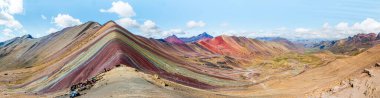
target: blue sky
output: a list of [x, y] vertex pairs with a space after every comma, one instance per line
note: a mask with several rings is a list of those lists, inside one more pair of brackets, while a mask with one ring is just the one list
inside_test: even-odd
[[[0, 4], [0, 7], [3, 14], [0, 14], [0, 42], [16, 36], [21, 36], [25, 34], [31, 34], [37, 37], [43, 36], [60, 29], [89, 21], [95, 21], [102, 24], [110, 20], [114, 20], [136, 34], [148, 37], [161, 38], [170, 35], [175, 34], [179, 36], [189, 36], [196, 35], [203, 32], [208, 32], [214, 35], [219, 35], [223, 34], [239, 36], [254, 37], [266, 36], [270, 37], [275, 36], [279, 36], [292, 39], [303, 38], [318, 38], [335, 39], [347, 37], [359, 33], [380, 32], [380, 5], [380, 1], [372, 0], [316, 0], [314, 1], [306, 0], [226, 0], [222, 1], [218, 0], [140, 0], [23, 0], [0, 0], [4, 4]], [[122, 5], [122, 7], [115, 7], [117, 10], [109, 10], [114, 7], [113, 3]], [[19, 22], [20, 26], [10, 26], [6, 23], [14, 23]], [[22, 4], [21, 12], [19, 7], [15, 8], [10, 6]], [[14, 18], [1, 18], [7, 15]], [[131, 6], [129, 10], [126, 6]], [[57, 17], [62, 16], [62, 18]]]

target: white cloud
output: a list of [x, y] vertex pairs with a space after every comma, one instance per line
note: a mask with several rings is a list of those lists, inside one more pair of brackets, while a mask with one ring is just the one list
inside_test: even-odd
[[169, 36], [179, 34], [185, 34], [185, 32], [181, 29], [169, 29], [171, 30], [164, 31], [162, 32], [162, 36], [166, 37]]
[[117, 2], [113, 2], [112, 5], [112, 7], [111, 8], [104, 10], [106, 9], [101, 9], [100, 12], [102, 12], [115, 13], [119, 15], [119, 17], [123, 17], [123, 18], [127, 17], [131, 17], [136, 15], [132, 7], [128, 2], [118, 1]]
[[59, 31], [55, 28], [49, 28], [47, 32], [46, 33], [48, 34], [53, 33]]
[[45, 20], [48, 18], [44, 15], [41, 15], [41, 17], [44, 21]]
[[[295, 31], [286, 31], [288, 30], [282, 31], [278, 31], [268, 32], [262, 33], [262, 34], [262, 35], [269, 36], [278, 36], [292, 39], [299, 38], [303, 38], [307, 39], [316, 38], [335, 39], [339, 39], [349, 37], [347, 36], [352, 36], [359, 33], [376, 33], [380, 32], [380, 22], [377, 21], [371, 18], [368, 18], [360, 22], [355, 23], [352, 25], [346, 22], [341, 22], [333, 26], [332, 26], [328, 23], [324, 23], [320, 29], [315, 29], [297, 28], [293, 30]], [[261, 33], [255, 33], [254, 35], [260, 35]]]
[[73, 26], [83, 23], [78, 19], [74, 18], [71, 16], [67, 14], [58, 14], [55, 18], [54, 16], [54, 21], [53, 23], [57, 24], [55, 25], [61, 28], [70, 27], [68, 26]]
[[[53, 19], [52, 23], [56, 24], [55, 25], [55, 27], [50, 28], [45, 32], [48, 34], [53, 33], [59, 31], [59, 30], [64, 28], [73, 26], [78, 25], [83, 23], [80, 20], [73, 17], [68, 14], [63, 14], [59, 13], [56, 17], [53, 17]], [[41, 15], [42, 19], [43, 18], [42, 16], [44, 15]]]
[[339, 23], [334, 27], [338, 30], [348, 30], [349, 26], [348, 27], [348, 23], [344, 22], [341, 22]]
[[122, 18], [115, 21], [122, 26], [127, 28], [132, 27], [137, 28], [135, 27], [139, 27], [139, 25], [137, 21], [130, 18]]
[[19, 21], [14, 18], [11, 14], [3, 12], [0, 12], [0, 26], [4, 26], [11, 29], [16, 29], [18, 30], [22, 28], [23, 27]]
[[5, 12], [5, 13], [14, 14], [18, 14], [23, 12], [23, 0], [0, 0], [0, 6], [1, 10]]
[[295, 29], [295, 32], [300, 33], [305, 33], [311, 31], [309, 29], [303, 28], [299, 28]]
[[142, 33], [146, 34], [146, 36], [148, 36], [152, 37], [153, 33], [154, 34], [160, 33], [160, 30], [159, 29], [154, 22], [150, 20], [146, 20], [140, 27], [140, 29]]
[[[107, 9], [100, 9], [100, 12], [107, 13], [114, 13], [118, 15], [119, 17], [120, 18], [116, 20], [116, 24], [117, 23], [125, 28], [133, 28], [137, 29], [146, 37], [161, 37], [170, 35], [175, 34], [184, 34], [184, 30], [183, 32], [182, 29], [170, 29], [165, 31], [160, 29], [153, 20], [146, 20], [142, 23], [140, 23], [132, 17], [136, 16], [136, 14], [134, 11], [132, 6], [127, 2], [119, 1], [115, 1], [117, 2], [112, 2], [112, 7], [111, 7]], [[196, 22], [195, 27], [202, 27], [207, 24], [201, 21], [200, 22]]]
[[7, 28], [6, 30], [5, 28], [2, 32], [5, 36], [10, 37], [15, 37], [15, 35], [11, 33], [14, 32], [12, 30]]
[[15, 14], [19, 14], [23, 12], [23, 1], [21, 0], [0, 0], [0, 10], [1, 8], [0, 17], [0, 26], [6, 26], [7, 28], [14, 29], [21, 29], [23, 27], [19, 21], [15, 19], [13, 15]]
[[202, 27], [203, 27], [207, 24], [205, 22], [201, 21], [196, 21], [190, 20], [192, 21], [187, 22], [187, 27], [189, 28]]
[[14, 33], [14, 32], [21, 33], [26, 31], [24, 30], [23, 29], [23, 25], [17, 20], [14, 17], [15, 14], [21, 14], [23, 11], [23, 0], [0, 0], [0, 28], [3, 28], [3, 30], [1, 30], [3, 35], [9, 37], [7, 38], [2, 38], [3, 40], [8, 39], [9, 39], [16, 36]]
[[354, 28], [354, 30], [363, 32], [367, 33], [376, 32], [380, 32], [380, 23], [377, 21], [371, 18], [368, 18], [363, 21], [359, 23], [355, 23], [352, 27], [353, 30]]

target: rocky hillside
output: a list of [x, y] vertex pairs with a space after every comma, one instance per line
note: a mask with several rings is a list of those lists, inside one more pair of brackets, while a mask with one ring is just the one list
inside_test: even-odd
[[356, 55], [380, 43], [380, 34], [370, 33], [368, 34], [358, 34], [344, 39], [331, 41], [323, 41], [320, 43], [313, 45], [313, 48], [317, 48], [323, 50], [328, 50], [332, 52], [337, 54]]

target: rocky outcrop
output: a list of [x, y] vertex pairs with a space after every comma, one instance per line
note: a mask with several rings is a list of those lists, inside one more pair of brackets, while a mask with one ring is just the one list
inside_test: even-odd
[[333, 52], [333, 53], [340, 54], [352, 55], [356, 55], [380, 43], [380, 36], [374, 33], [365, 34], [361, 33], [360, 34], [354, 35], [354, 36], [339, 40], [327, 41], [323, 41], [320, 43], [313, 45], [312, 49], [313, 48], [315, 48], [323, 50], [329, 50]]

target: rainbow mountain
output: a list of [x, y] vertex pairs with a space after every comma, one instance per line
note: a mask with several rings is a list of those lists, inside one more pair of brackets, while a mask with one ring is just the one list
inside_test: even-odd
[[[194, 43], [181, 44], [164, 42], [151, 38], [147, 38], [135, 35], [118, 25], [115, 22], [111, 21], [101, 25], [95, 22], [88, 22], [82, 25], [66, 28], [60, 31], [40, 38], [24, 37], [12, 39], [1, 46], [1, 70], [6, 71], [24, 68], [21, 72], [29, 74], [19, 76], [15, 78], [8, 78], [16, 83], [7, 84], [16, 91], [23, 91], [41, 94], [54, 92], [66, 89], [72, 85], [79, 82], [84, 81], [101, 73], [105, 69], [111, 69], [118, 65], [126, 65], [146, 74], [157, 75], [166, 80], [194, 88], [207, 90], [224, 88], [229, 87], [241, 87], [254, 84], [248, 80], [253, 77], [257, 72], [251, 70], [247, 70], [241, 65], [248, 62], [242, 62], [234, 59], [249, 60], [246, 58], [262, 58], [285, 53], [291, 51], [284, 45], [274, 42], [262, 42], [257, 40], [242, 37], [224, 36], [201, 40]], [[210, 59], [217, 58], [215, 62], [201, 60], [197, 61], [190, 60], [196, 58]]]
[[358, 54], [353, 56], [337, 54], [329, 51], [313, 51], [300, 47], [283, 38], [262, 38], [256, 39], [223, 35], [212, 37], [205, 33], [189, 38], [179, 38], [174, 35], [164, 39], [145, 38], [134, 34], [112, 21], [110, 21], [102, 25], [95, 22], [88, 22], [81, 25], [70, 27], [43, 37], [35, 38], [29, 35], [14, 38], [0, 43], [0, 89], [1, 97], [68, 97], [72, 86], [94, 80], [98, 81], [91, 83], [91, 88], [80, 91], [83, 97], [170, 97], [174, 98], [183, 97], [197, 98], [202, 97], [324, 97], [346, 97], [350, 94], [355, 97], [372, 96], [380, 96], [377, 87], [380, 71], [380, 56], [380, 46], [375, 44]]

